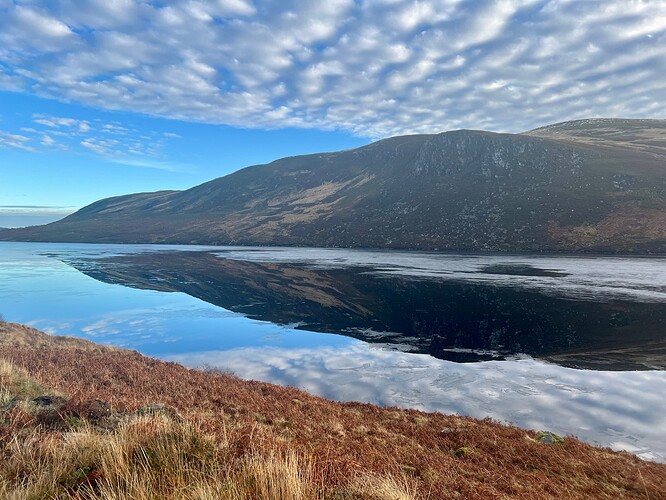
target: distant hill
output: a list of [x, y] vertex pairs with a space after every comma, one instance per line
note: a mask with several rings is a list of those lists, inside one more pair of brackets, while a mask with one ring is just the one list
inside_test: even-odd
[[560, 123], [520, 134], [502, 134], [470, 130], [389, 138], [357, 149], [285, 158], [266, 165], [252, 166], [184, 191], [167, 191], [129, 195], [98, 201], [53, 224], [0, 232], [1, 240], [83, 242], [275, 245], [395, 248], [464, 251], [526, 252], [549, 251], [567, 252], [666, 253], [666, 120], [594, 119]]

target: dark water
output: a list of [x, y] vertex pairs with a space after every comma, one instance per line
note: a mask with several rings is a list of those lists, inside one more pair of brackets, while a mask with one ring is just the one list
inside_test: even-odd
[[52, 333], [77, 335], [195, 366], [206, 364], [233, 370], [241, 376], [297, 386], [331, 398], [492, 417], [526, 427], [576, 434], [584, 439], [635, 452], [644, 457], [665, 460], [666, 390], [666, 263], [663, 259], [446, 255], [430, 253], [306, 249], [26, 244], [0, 244], [0, 311], [10, 320], [28, 323]]
[[[666, 368], [666, 305], [660, 299], [663, 293], [652, 284], [652, 295], [644, 289], [621, 288], [617, 282], [607, 289], [601, 284], [586, 290], [569, 286], [563, 277], [572, 276], [584, 263], [569, 264], [569, 271], [542, 268], [539, 261], [527, 263], [480, 264], [476, 270], [461, 271], [469, 276], [424, 275], [417, 254], [409, 264], [391, 272], [390, 268], [368, 262], [348, 266], [333, 259], [319, 258], [309, 262], [296, 254], [301, 251], [286, 251], [294, 260], [280, 260], [252, 251], [243, 254], [223, 252], [214, 253], [173, 251], [94, 259], [76, 258], [64, 260], [71, 266], [102, 282], [149, 290], [180, 292], [251, 318], [278, 324], [295, 324], [297, 329], [327, 333], [340, 333], [368, 342], [390, 344], [402, 350], [428, 354], [437, 358], [459, 362], [504, 359], [522, 354], [550, 359], [567, 366], [612, 369]], [[500, 279], [481, 279], [487, 274]]]

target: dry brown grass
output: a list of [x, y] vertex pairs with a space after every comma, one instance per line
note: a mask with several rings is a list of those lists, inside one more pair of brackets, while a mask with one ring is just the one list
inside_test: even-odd
[[[102, 399], [120, 412], [110, 431], [104, 417], [92, 427], [112, 441], [150, 423], [164, 429], [191, 429], [199, 438], [197, 449], [207, 449], [203, 443], [213, 443], [215, 460], [195, 469], [206, 472], [192, 481], [186, 477], [172, 477], [178, 495], [164, 498], [262, 498], [394, 498], [649, 498], [653, 500], [666, 498], [666, 465], [642, 461], [634, 455], [593, 447], [570, 437], [561, 445], [546, 445], [536, 442], [532, 432], [488, 421], [408, 410], [385, 409], [363, 404], [342, 404], [315, 397], [296, 389], [240, 380], [226, 374], [189, 370], [177, 364], [157, 361], [130, 351], [49, 347], [47, 335], [38, 348], [0, 346], [0, 357], [22, 367], [39, 383], [70, 398], [62, 411], [65, 421], [80, 419], [87, 402]], [[25, 437], [28, 449], [37, 448], [70, 432], [51, 425], [38, 413], [16, 409], [3, 415], [6, 422], [0, 446], [5, 452], [17, 433]], [[144, 405], [158, 402], [172, 406], [184, 419], [151, 418], [143, 420], [131, 415]], [[126, 471], [122, 474], [104, 473], [104, 477], [114, 477], [112, 484], [131, 484], [131, 467], [112, 465], [111, 457], [128, 456], [109, 446], [104, 467]], [[46, 461], [35, 451], [17, 453], [22, 467], [31, 470], [44, 469]], [[187, 457], [165, 461], [167, 470], [189, 470], [182, 465]], [[165, 491], [175, 489], [156, 483]], [[117, 496], [128, 491], [119, 487]], [[454, 453], [464, 447], [467, 453]]]
[[189, 427], [158, 416], [129, 419], [112, 433], [101, 432], [86, 423], [83, 429], [59, 433], [48, 433], [37, 427], [31, 428], [30, 432], [17, 433], [4, 448], [5, 459], [0, 467], [0, 490], [4, 493], [3, 498], [61, 498], [65, 497], [110, 499], [117, 498], [188, 498], [182, 494], [195, 485], [212, 481], [215, 476], [207, 474], [214, 463], [207, 455], [214, 456], [214, 446]]
[[[309, 458], [297, 455], [293, 450], [285, 453], [274, 451], [261, 455], [257, 452], [239, 456], [233, 453], [232, 443], [215, 435], [205, 433], [191, 424], [163, 413], [142, 415], [138, 413], [121, 415], [112, 429], [84, 419], [68, 419], [66, 404], [59, 408], [59, 419], [47, 421], [40, 417], [46, 411], [29, 402], [38, 384], [33, 381], [26, 385], [27, 372], [3, 360], [0, 364], [2, 379], [0, 387], [14, 398], [21, 398], [21, 404], [4, 402], [0, 414], [4, 431], [0, 444], [3, 460], [0, 464], [0, 497], [8, 499], [76, 498], [96, 500], [207, 499], [230, 499], [302, 500], [325, 497], [327, 487], [316, 482]], [[413, 496], [394, 496], [396, 481], [389, 477], [362, 477], [352, 486], [358, 498], [409, 499]], [[379, 495], [367, 496], [376, 489]]]

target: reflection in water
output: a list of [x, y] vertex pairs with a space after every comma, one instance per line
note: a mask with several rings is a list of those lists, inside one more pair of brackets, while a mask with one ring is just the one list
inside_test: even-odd
[[[572, 265], [573, 259], [566, 259], [565, 271], [523, 263], [514, 264], [498, 261], [497, 257], [456, 257], [454, 261], [463, 261], [455, 277], [433, 274], [433, 256], [413, 257], [408, 268], [404, 256], [401, 268], [394, 262], [379, 263], [376, 256], [363, 265], [359, 257], [350, 265], [337, 261], [293, 262], [286, 259], [258, 260], [257, 252], [247, 251], [250, 260], [240, 260], [241, 252], [218, 253], [173, 251], [94, 259], [67, 259], [69, 264], [100, 281], [137, 288], [161, 291], [178, 291], [250, 317], [278, 324], [295, 324], [308, 331], [339, 333], [371, 342], [390, 345], [404, 351], [426, 353], [438, 358], [461, 362], [500, 359], [520, 354], [546, 358], [566, 366], [617, 370], [666, 368], [666, 295], [656, 290], [662, 285], [651, 280], [642, 291], [636, 286], [637, 280], [614, 287], [597, 283], [585, 285], [590, 275], [580, 276], [582, 269], [596, 269], [597, 277], [603, 267], [594, 259], [578, 260], [578, 267]], [[641, 269], [644, 261], [634, 259], [626, 265]], [[601, 295], [593, 301], [589, 292], [597, 288]], [[451, 262], [445, 260], [442, 268], [454, 269]], [[396, 260], [395, 254], [385, 253], [387, 261]], [[337, 251], [340, 256], [356, 252]], [[476, 269], [468, 263], [470, 259], [476, 261]], [[555, 267], [557, 258], [547, 261]], [[608, 283], [607, 277], [598, 282]]]
[[495, 361], [470, 364], [459, 364], [435, 359], [431, 357], [372, 348], [360, 342], [348, 347], [315, 349], [245, 348], [214, 352], [192, 353], [168, 356], [172, 360], [191, 366], [206, 365], [230, 370], [242, 377], [298, 387], [331, 399], [362, 401], [383, 405], [453, 413], [483, 418], [488, 416], [526, 428], [576, 435], [582, 439], [633, 452], [646, 459], [666, 461], [666, 442], [663, 437], [666, 426], [666, 400], [663, 396], [666, 379], [665, 371], [617, 372], [576, 370], [531, 359], [502, 362]]
[[[115, 245], [0, 243], [0, 311], [8, 320], [27, 323], [55, 334], [75, 335], [198, 366], [204, 363], [230, 369], [244, 377], [298, 386], [328, 397], [492, 417], [527, 427], [574, 435], [665, 461], [666, 371], [612, 372], [608, 369], [665, 367], [666, 266], [658, 259], [581, 258], [498, 256], [457, 256], [420, 253], [305, 249], [248, 249]], [[525, 352], [571, 366], [591, 366], [600, 371], [573, 370], [516, 355]], [[412, 352], [465, 361], [509, 357], [513, 360], [457, 364]], [[351, 336], [372, 342], [374, 346], [391, 346], [391, 350], [373, 348]], [[343, 333], [348, 336], [318, 334], [312, 331]]]
[[282, 263], [304, 263], [311, 267], [324, 268], [349, 267], [367, 267], [386, 274], [492, 284], [539, 291], [543, 293], [580, 300], [631, 299], [635, 301], [666, 302], [666, 261], [663, 257], [643, 258], [639, 257], [625, 258], [620, 257], [511, 255], [466, 255], [414, 252], [302, 248], [235, 248], [217, 252], [220, 256], [234, 260]]

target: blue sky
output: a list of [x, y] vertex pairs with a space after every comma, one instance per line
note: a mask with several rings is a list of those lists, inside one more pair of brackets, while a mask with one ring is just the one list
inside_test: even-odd
[[136, 192], [188, 188], [253, 164], [266, 163], [285, 156], [344, 149], [367, 144], [370, 140], [343, 132], [288, 128], [273, 129], [245, 128], [174, 120], [121, 111], [106, 111], [92, 107], [60, 102], [15, 92], [0, 92], [0, 227], [16, 227], [51, 222], [101, 198]]
[[99, 198], [140, 191], [186, 188], [242, 167], [290, 155], [355, 147], [386, 136], [467, 128], [517, 132], [560, 121], [592, 117], [664, 118], [666, 95], [666, 0], [330, 0], [321, 3], [292, 0], [59, 0], [0, 0], [0, 226], [16, 226], [52, 220]]

